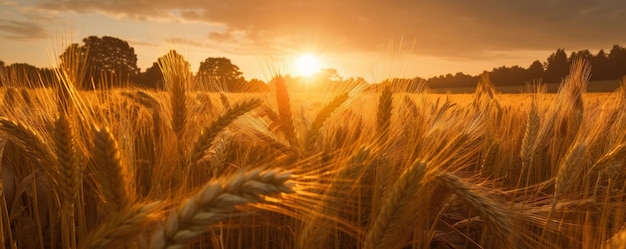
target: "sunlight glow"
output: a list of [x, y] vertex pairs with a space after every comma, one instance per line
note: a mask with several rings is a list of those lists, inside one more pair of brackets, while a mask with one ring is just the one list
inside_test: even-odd
[[309, 53], [307, 53], [298, 57], [295, 62], [295, 70], [297, 75], [302, 76], [308, 77], [313, 75], [318, 72], [319, 72], [320, 68], [320, 64], [317, 58], [313, 55]]

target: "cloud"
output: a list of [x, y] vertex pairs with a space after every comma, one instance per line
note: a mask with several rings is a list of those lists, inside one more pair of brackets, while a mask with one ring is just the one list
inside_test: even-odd
[[152, 47], [156, 47], [160, 46], [156, 43], [151, 41], [145, 41], [134, 39], [126, 39], [130, 45], [131, 44], [133, 46], [141, 46]]
[[202, 47], [203, 45], [203, 43], [195, 40], [188, 39], [177, 37], [173, 37], [165, 40], [166, 42], [179, 45], [184, 45], [198, 47]]
[[224, 31], [220, 32], [217, 31], [213, 32], [209, 32], [209, 34], [207, 36], [210, 40], [220, 42], [233, 42], [237, 40], [236, 36], [235, 36], [234, 32], [230, 31]]
[[45, 0], [38, 4], [39, 8], [59, 11], [96, 12], [142, 20], [170, 17], [181, 21], [210, 23], [224, 25], [228, 31], [208, 33], [208, 38], [215, 41], [232, 42], [234, 32], [242, 33], [242, 38], [254, 44], [272, 44], [294, 48], [309, 46], [323, 47], [330, 52], [382, 51], [388, 41], [402, 37], [409, 43], [415, 41], [414, 54], [462, 59], [495, 56], [489, 51], [514, 50], [554, 50], [558, 48], [580, 49], [585, 48], [607, 48], [616, 43], [626, 42], [626, 34], [623, 30], [623, 25], [626, 21], [626, 6], [619, 0], [608, 0], [600, 2], [557, 0], [502, 1], [477, 0], [421, 1], [400, 0], [396, 1], [329, 0], [311, 1], [280, 0], [276, 1], [254, 0], [208, 1], [204, 0], [154, 1], [133, 1], [119, 0], [99, 1], [65, 0], [59, 1]]
[[3, 37], [9, 39], [15, 40], [24, 41], [43, 38], [47, 38], [47, 31], [40, 24], [32, 22], [13, 20], [0, 19], [0, 32]]

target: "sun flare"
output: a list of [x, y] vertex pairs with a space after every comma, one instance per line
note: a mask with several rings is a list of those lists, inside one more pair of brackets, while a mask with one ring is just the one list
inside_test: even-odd
[[298, 76], [303, 76], [307, 77], [311, 76], [316, 73], [319, 72], [320, 68], [320, 64], [318, 59], [312, 54], [308, 53], [306, 53], [296, 58], [295, 63], [295, 70]]

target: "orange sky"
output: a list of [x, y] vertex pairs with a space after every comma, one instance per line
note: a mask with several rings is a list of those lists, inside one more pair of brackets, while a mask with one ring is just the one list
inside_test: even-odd
[[620, 0], [590, 1], [552, 0], [510, 1], [464, 0], [442, 1], [393, 0], [385, 1], [361, 0], [323, 0], [317, 1], [261, 0], [175, 0], [106, 0], [97, 1], [75, 0], [32, 0], [28, 1], [0, 0], [0, 59], [8, 64], [20, 62], [49, 67], [53, 65], [57, 54], [70, 42], [77, 42], [89, 35], [109, 35], [128, 41], [137, 53], [139, 67], [143, 70], [170, 49], [176, 49], [190, 61], [195, 72], [200, 62], [208, 57], [227, 57], [240, 67], [245, 77], [267, 80], [270, 76], [268, 64], [284, 73], [292, 73], [291, 65], [298, 54], [309, 53], [316, 55], [323, 66], [336, 68], [342, 77], [364, 77], [369, 81], [378, 81], [388, 77], [428, 77], [448, 73], [462, 72], [474, 74], [502, 65], [527, 67], [536, 59], [544, 60], [559, 47], [569, 52], [588, 48], [594, 53], [601, 49], [609, 49], [614, 44], [626, 45], [626, 3]]

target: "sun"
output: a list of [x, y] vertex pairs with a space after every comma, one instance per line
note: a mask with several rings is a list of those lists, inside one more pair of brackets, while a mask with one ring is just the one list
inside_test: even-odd
[[295, 63], [295, 68], [297, 75], [307, 77], [311, 76], [320, 71], [320, 65], [319, 61], [314, 55], [310, 53], [305, 53], [307, 54], [303, 54], [296, 58]]

